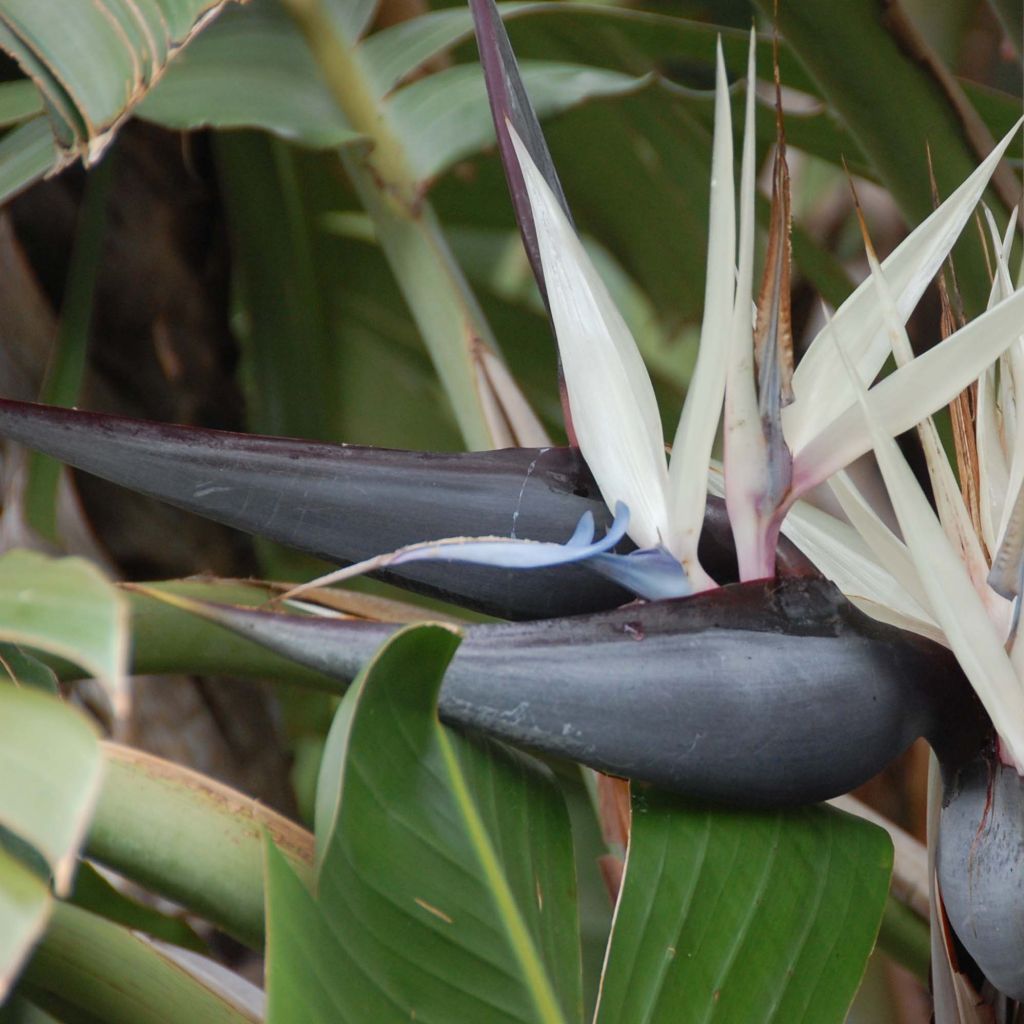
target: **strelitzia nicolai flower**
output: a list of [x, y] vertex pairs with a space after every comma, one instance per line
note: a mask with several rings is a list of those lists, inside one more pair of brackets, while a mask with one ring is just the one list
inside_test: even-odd
[[[829, 331], [821, 331], [794, 372], [788, 332], [788, 187], [783, 153], [776, 160], [771, 247], [755, 330], [753, 292], [755, 162], [753, 89], [748, 89], [737, 217], [729, 94], [722, 52], [718, 48], [705, 308], [697, 363], [668, 461], [654, 391], [635, 342], [575, 231], [555, 168], [523, 87], [501, 20], [488, 0], [472, 2], [498, 137], [523, 236], [557, 337], [572, 433], [609, 508], [622, 509], [638, 551], [622, 558], [601, 544], [585, 564], [646, 598], [682, 596], [718, 586], [698, 559], [712, 449], [724, 410], [724, 490], [742, 580], [773, 576], [780, 527], [817, 558], [821, 547], [836, 549], [822, 561], [849, 561], [853, 542], [845, 525], [801, 506], [799, 498], [871, 448], [871, 436]], [[864, 386], [873, 380], [889, 352], [887, 316], [903, 324], [957, 239], [1016, 130], [1016, 126], [965, 183], [885, 261], [892, 310], [879, 301], [874, 284], [866, 281], [833, 315], [833, 328]], [[868, 408], [890, 437], [900, 433], [950, 401], [1013, 342], [1024, 307], [1024, 294], [1015, 294], [918, 359], [902, 359], [898, 370], [868, 392]], [[423, 560], [461, 559], [527, 568], [586, 560], [587, 549], [575, 541], [561, 548], [508, 538], [453, 538], [375, 558], [314, 582], [323, 584], [387, 565]], [[755, 78], [753, 36], [747, 78]], [[861, 566], [860, 574], [879, 575], [877, 566]], [[872, 607], [879, 595], [858, 593]]]

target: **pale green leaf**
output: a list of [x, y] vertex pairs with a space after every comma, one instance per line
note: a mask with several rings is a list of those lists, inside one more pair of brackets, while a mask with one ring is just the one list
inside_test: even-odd
[[84, 667], [104, 683], [117, 713], [124, 712], [127, 693], [125, 686], [125, 662], [127, 654], [127, 607], [124, 597], [96, 567], [81, 558], [53, 559], [32, 551], [14, 550], [0, 557], [0, 639], [40, 649], [67, 659]]
[[56, 903], [49, 928], [22, 975], [28, 994], [46, 993], [46, 1005], [55, 1005], [76, 1020], [82, 1015], [109, 1024], [229, 1024], [258, 1024], [263, 1018], [251, 1009], [240, 1007], [238, 998], [225, 995], [222, 983], [200, 973], [177, 951], [163, 951], [145, 937], [67, 903]]
[[37, 117], [23, 123], [6, 134], [0, 142], [0, 203], [7, 200], [41, 178], [57, 165], [58, 157], [52, 133], [43, 117]]
[[6, 0], [0, 9], [0, 46], [15, 58], [44, 97], [53, 132], [67, 159], [80, 156], [96, 160], [116, 126], [156, 80], [172, 55], [206, 24], [227, 0], [147, 0], [143, 3], [126, 4], [118, 0], [99, 0], [93, 3], [68, 5], [57, 0]]
[[[428, 182], [459, 160], [495, 143], [495, 136], [482, 73], [478, 65], [462, 64], [437, 72], [398, 91], [387, 103], [390, 119], [403, 141], [417, 179]], [[651, 79], [581, 65], [531, 62], [525, 61], [520, 64], [522, 78], [538, 117], [543, 118], [588, 100], [631, 94], [651, 83]]]
[[174, 129], [257, 127], [308, 146], [331, 147], [352, 143], [362, 137], [352, 129], [332, 97], [301, 32], [279, 4], [265, 0], [252, 0], [242, 8], [228, 9], [171, 64], [164, 76], [140, 104], [136, 113], [144, 118]]
[[30, 80], [17, 80], [0, 84], [0, 126], [5, 127], [21, 123], [42, 114], [44, 110], [42, 99], [38, 90]]
[[883, 830], [830, 808], [812, 807], [787, 811], [744, 812], [705, 808], [677, 797], [653, 792], [634, 794], [631, 841], [601, 989], [596, 1024], [748, 1024], [842, 1024], [874, 943], [887, 895], [892, 861], [892, 844]]
[[47, 883], [0, 845], [0, 1004], [4, 1001], [24, 961], [42, 932], [49, 914], [52, 897]]
[[54, 874], [57, 892], [66, 892], [71, 881], [76, 856], [98, 796], [102, 775], [102, 763], [96, 731], [82, 715], [57, 699], [32, 689], [0, 683], [0, 824], [37, 850], [46, 860]]

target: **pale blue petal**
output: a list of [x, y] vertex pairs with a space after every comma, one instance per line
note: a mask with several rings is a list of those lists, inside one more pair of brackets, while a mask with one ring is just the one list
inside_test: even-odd
[[629, 509], [621, 502], [617, 505], [615, 519], [604, 537], [594, 542], [595, 525], [592, 513], [588, 511], [581, 518], [571, 538], [564, 544], [512, 538], [453, 538], [412, 546], [385, 557], [387, 565], [391, 566], [420, 561], [440, 560], [487, 565], [498, 568], [526, 569], [549, 567], [582, 561], [608, 551], [624, 538], [629, 524]]
[[650, 600], [668, 599], [688, 596], [693, 593], [693, 587], [683, 567], [673, 554], [661, 547], [638, 550], [625, 555], [602, 553], [594, 556], [585, 563], [587, 568], [615, 582], [641, 597]]

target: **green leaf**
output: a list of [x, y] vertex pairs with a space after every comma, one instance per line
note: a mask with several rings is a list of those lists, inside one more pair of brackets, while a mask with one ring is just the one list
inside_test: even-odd
[[23, 962], [44, 929], [50, 910], [52, 899], [47, 882], [0, 846], [0, 1004], [4, 1000]]
[[205, 952], [206, 946], [189, 924], [180, 916], [171, 916], [129, 897], [114, 886], [88, 861], [79, 863], [69, 901], [78, 907], [139, 932], [143, 932], [155, 938], [198, 952]]
[[252, 0], [244, 8], [228, 9], [170, 65], [165, 75], [138, 107], [138, 116], [174, 129], [259, 127], [304, 144], [328, 149], [360, 139], [332, 98], [303, 37], [290, 18], [274, 0]]
[[223, 0], [147, 0], [143, 3], [126, 4], [121, 0], [98, 0], [94, 3], [66, 5], [60, 0], [6, 0], [0, 11], [0, 46], [12, 55], [42, 94], [53, 132], [67, 160], [81, 155], [90, 160], [97, 158], [113, 129], [161, 73], [167, 60], [204, 24], [205, 18], [223, 5]]
[[319, 867], [314, 897], [296, 880], [272, 847], [268, 849], [268, 992], [270, 1021], [337, 1022], [461, 1021], [560, 1024], [581, 1019], [580, 970], [573, 859], [566, 809], [551, 778], [532, 761], [498, 746], [471, 741], [438, 725], [435, 704], [445, 669], [459, 638], [447, 627], [411, 626], [390, 641], [360, 678], [348, 727], [340, 779], [322, 777], [321, 784], [340, 787], [340, 799]]
[[[888, 18], [874, 0], [853, 0], [843, 5], [841, 18], [831, 6], [812, 0], [794, 0], [778, 6], [777, 23], [783, 37], [816, 83], [815, 89], [843, 121], [875, 169], [880, 181], [892, 194], [909, 223], [922, 222], [932, 210], [927, 154], [930, 150], [940, 196], [946, 197], [968, 176], [988, 151], [978, 152], [966, 141], [978, 126], [970, 122], [974, 112], [966, 98], [958, 111], [943, 80], [915, 50], [908, 19]], [[977, 232], [965, 232], [961, 258], [957, 259], [959, 284], [969, 311], [984, 310], [990, 286]], [[765, 17], [773, 18], [773, 0], [755, 0]], [[1008, 186], [1015, 200], [1020, 186], [1011, 182]]]
[[46, 860], [54, 874], [57, 892], [66, 892], [72, 878], [77, 850], [82, 840], [99, 791], [102, 774], [102, 763], [95, 730], [81, 714], [57, 700], [35, 690], [0, 684], [0, 824], [36, 849]]
[[[438, 175], [460, 159], [494, 144], [494, 130], [481, 71], [476, 65], [462, 64], [438, 72], [401, 89], [388, 104], [395, 127], [403, 139], [416, 177], [425, 181]], [[630, 94], [652, 83], [651, 79], [579, 65], [523, 62], [521, 68], [523, 79], [538, 116], [544, 117], [592, 99]]]
[[886, 900], [892, 863], [892, 845], [883, 830], [823, 806], [763, 813], [711, 809], [654, 791], [634, 793], [632, 833], [624, 883], [616, 914], [596, 1024], [685, 1024], [716, 1021], [840, 1024], [844, 1019], [873, 947]]
[[[110, 154], [87, 177], [65, 284], [58, 329], [50, 354], [38, 401], [51, 405], [74, 406], [78, 403], [85, 371], [97, 278], [100, 271], [107, 218], [108, 199], [113, 178], [114, 154]], [[33, 451], [28, 457], [22, 500], [24, 517], [28, 526], [57, 548], [61, 547], [57, 521], [58, 487], [65, 470], [58, 461]]]
[[41, 661], [27, 654], [17, 645], [0, 641], [0, 678], [6, 675], [11, 682], [37, 689], [55, 696], [59, 694], [56, 675], [52, 669]]
[[7, 133], [0, 142], [0, 202], [4, 202], [44, 176], [56, 163], [56, 151], [52, 133], [43, 117], [35, 117]]
[[41, 96], [35, 86], [29, 80], [17, 80], [0, 85], [0, 126], [5, 127], [21, 123], [43, 113], [44, 107]]
[[318, 272], [317, 235], [295, 150], [280, 141], [254, 132], [224, 134], [214, 139], [219, 175], [223, 186], [244, 323], [238, 332], [242, 344], [243, 378], [247, 385], [248, 427], [257, 433], [327, 440], [334, 439], [330, 424], [335, 397], [335, 361], [325, 291], [326, 283]]
[[23, 973], [24, 994], [63, 1018], [69, 1009], [78, 1020], [81, 1012], [106, 1024], [249, 1024], [261, 1020], [254, 1011], [242, 1008], [214, 982], [198, 975], [167, 952], [163, 952], [144, 937], [70, 904], [56, 903], [47, 933]]
[[80, 558], [52, 559], [33, 551], [15, 550], [0, 557], [0, 639], [37, 648], [75, 662], [103, 681], [117, 712], [123, 711], [125, 699], [124, 678], [127, 642], [127, 609], [122, 595], [95, 566]]
[[15, 992], [9, 1000], [0, 1007], [0, 1024], [63, 1024], [58, 1019], [33, 1004]]

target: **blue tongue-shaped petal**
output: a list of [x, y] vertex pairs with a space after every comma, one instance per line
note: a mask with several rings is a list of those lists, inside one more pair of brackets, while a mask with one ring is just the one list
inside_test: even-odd
[[595, 541], [594, 516], [588, 511], [580, 519], [571, 537], [563, 544], [506, 537], [454, 537], [416, 544], [368, 559], [302, 585], [282, 595], [282, 600], [292, 598], [311, 588], [344, 581], [371, 572], [413, 562], [440, 561], [466, 562], [502, 569], [538, 569], [578, 562], [600, 575], [612, 580], [641, 597], [653, 600], [686, 596], [694, 591], [680, 562], [663, 548], [650, 548], [620, 556], [610, 552], [625, 536], [629, 521], [629, 507], [619, 501], [613, 523], [603, 537]]
[[604, 537], [594, 541], [595, 525], [591, 511], [584, 513], [568, 541], [562, 544], [507, 537], [451, 537], [411, 545], [367, 559], [302, 585], [282, 595], [282, 599], [290, 598], [313, 587], [340, 582], [372, 572], [414, 562], [447, 561], [470, 563], [505, 569], [538, 569], [585, 561], [610, 550], [625, 537], [629, 521], [629, 509], [621, 501], [616, 508], [615, 518]]
[[681, 563], [664, 547], [637, 550], [624, 555], [609, 553], [598, 554], [584, 563], [587, 568], [613, 581], [641, 597], [650, 600], [661, 600], [688, 596], [695, 591], [690, 579]]

